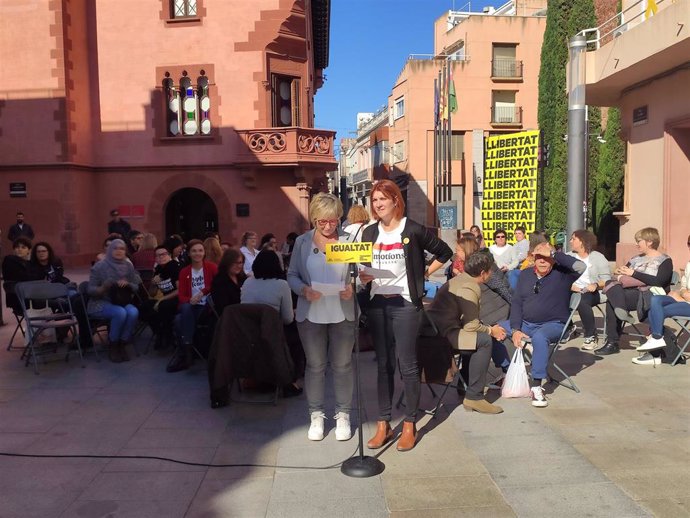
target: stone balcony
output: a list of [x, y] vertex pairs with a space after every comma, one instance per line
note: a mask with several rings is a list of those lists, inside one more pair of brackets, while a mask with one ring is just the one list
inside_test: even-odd
[[243, 130], [236, 130], [243, 144], [236, 161], [240, 164], [255, 164], [265, 166], [297, 166], [332, 170], [338, 165], [334, 155], [334, 131], [310, 128], [294, 127], [274, 127]]

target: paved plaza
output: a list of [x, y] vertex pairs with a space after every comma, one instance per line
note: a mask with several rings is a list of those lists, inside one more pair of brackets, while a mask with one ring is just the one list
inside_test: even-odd
[[[82, 369], [76, 356], [68, 363], [58, 360], [41, 365], [38, 376], [20, 360], [20, 352], [3, 350], [14, 327], [12, 315], [5, 309], [5, 325], [0, 332], [0, 452], [45, 455], [148, 455], [201, 463], [261, 465], [221, 468], [189, 466], [158, 460], [0, 457], [0, 517], [59, 517], [365, 517], [586, 517], [690, 516], [690, 376], [685, 365], [635, 366], [630, 361], [635, 353], [624, 338], [621, 354], [600, 358], [580, 350], [582, 338], [574, 339], [559, 354], [558, 363], [573, 376], [582, 393], [549, 384], [550, 406], [544, 409], [532, 408], [528, 400], [498, 400], [505, 410], [500, 416], [464, 412], [455, 393], [448, 393], [446, 409], [435, 420], [425, 416], [420, 422], [421, 438], [413, 451], [399, 454], [393, 445], [378, 454], [387, 467], [382, 475], [367, 479], [346, 478], [334, 465], [354, 454], [358, 441], [336, 442], [330, 418], [327, 437], [320, 443], [306, 439], [308, 421], [305, 396], [279, 401], [277, 407], [236, 404], [217, 410], [210, 409], [205, 365], [198, 360], [190, 371], [173, 374], [165, 373], [167, 358], [152, 351], [121, 365], [97, 360], [90, 352]], [[374, 353], [366, 352], [361, 358], [365, 414], [364, 437], [370, 437], [376, 417]], [[422, 407], [434, 405], [429, 392], [423, 387]], [[332, 393], [327, 415], [333, 416]]]

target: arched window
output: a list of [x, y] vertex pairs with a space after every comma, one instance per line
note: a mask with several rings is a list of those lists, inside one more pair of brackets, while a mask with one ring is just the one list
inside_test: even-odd
[[198, 135], [210, 135], [212, 127], [210, 112], [211, 105], [210, 90], [210, 82], [205, 70], [201, 69], [194, 85], [187, 71], [183, 71], [177, 85], [168, 72], [166, 72], [163, 86], [167, 103], [167, 135], [173, 137], [179, 137]]

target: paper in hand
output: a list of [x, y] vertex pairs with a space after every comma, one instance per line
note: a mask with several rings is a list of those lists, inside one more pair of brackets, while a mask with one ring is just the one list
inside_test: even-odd
[[342, 285], [338, 284], [330, 284], [313, 281], [311, 284], [311, 288], [316, 291], [320, 293], [324, 296], [329, 296], [338, 295], [346, 288]]
[[392, 271], [384, 269], [372, 268], [373, 267], [364, 266], [359, 270], [361, 274], [362, 273], [372, 276], [377, 279], [389, 279], [396, 278]]

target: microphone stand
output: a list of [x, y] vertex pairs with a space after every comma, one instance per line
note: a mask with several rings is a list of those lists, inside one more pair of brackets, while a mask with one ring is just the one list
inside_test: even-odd
[[363, 445], [363, 430], [362, 407], [361, 386], [359, 354], [359, 314], [356, 293], [357, 263], [350, 263], [351, 285], [352, 286], [355, 321], [354, 333], [355, 355], [355, 359], [357, 398], [359, 454], [344, 461], [341, 466], [341, 472], [345, 475], [352, 477], [365, 478], [377, 475], [384, 471], [385, 465], [377, 458], [370, 456], [364, 456]]

